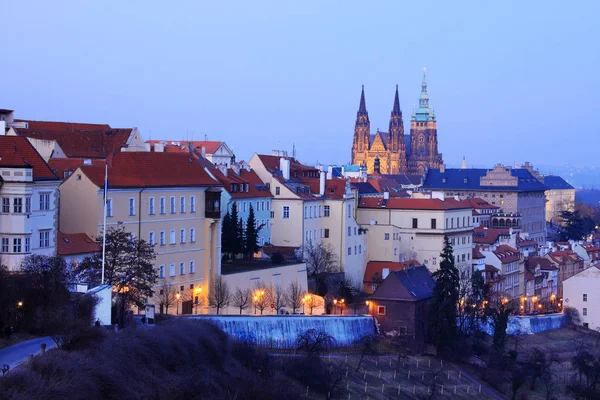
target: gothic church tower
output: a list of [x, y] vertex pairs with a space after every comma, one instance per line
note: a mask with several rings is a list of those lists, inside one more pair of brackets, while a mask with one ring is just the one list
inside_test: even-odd
[[357, 165], [362, 165], [367, 163], [367, 157], [370, 141], [370, 123], [365, 101], [364, 86], [363, 84], [360, 101], [355, 124], [354, 137], [351, 159], [352, 159], [352, 164]]

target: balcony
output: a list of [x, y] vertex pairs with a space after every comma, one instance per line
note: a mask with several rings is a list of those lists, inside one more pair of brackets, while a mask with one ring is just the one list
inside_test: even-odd
[[205, 218], [219, 219], [221, 215], [220, 201], [221, 197], [221, 192], [208, 192], [208, 190], [205, 194]]

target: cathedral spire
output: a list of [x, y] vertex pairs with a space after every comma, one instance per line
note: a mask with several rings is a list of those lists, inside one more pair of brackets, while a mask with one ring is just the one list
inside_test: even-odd
[[364, 85], [362, 85], [361, 96], [359, 108], [358, 114], [365, 114], [367, 113], [366, 106], [364, 91]]
[[426, 70], [426, 68], [424, 68], [422, 84], [421, 85], [421, 94], [419, 100], [419, 107], [422, 108], [427, 108], [429, 107], [428, 103], [429, 99], [427, 91]]
[[392, 115], [400, 115], [400, 108], [398, 90], [398, 85], [396, 85], [395, 97], [394, 102], [392, 113]]

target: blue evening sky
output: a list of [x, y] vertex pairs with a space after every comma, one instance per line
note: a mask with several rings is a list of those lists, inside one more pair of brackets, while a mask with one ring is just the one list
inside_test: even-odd
[[395, 85], [399, 85], [406, 133], [413, 105], [418, 101], [423, 66], [427, 66], [430, 101], [438, 118], [439, 145], [447, 165], [458, 165], [464, 154], [471, 165], [530, 161], [535, 164], [556, 165], [563, 163], [598, 165], [600, 113], [599, 81], [600, 2], [596, 1], [249, 1], [173, 1], [125, 0], [115, 1], [22, 0], [5, 2], [0, 9], [3, 18], [0, 108], [16, 109], [16, 118], [103, 123], [116, 127], [138, 126], [145, 139], [215, 139], [227, 141], [239, 158], [248, 160], [254, 152], [268, 152], [277, 148], [290, 150], [295, 142], [299, 159], [305, 162], [348, 163], [361, 84], [365, 86], [372, 131], [387, 130]]

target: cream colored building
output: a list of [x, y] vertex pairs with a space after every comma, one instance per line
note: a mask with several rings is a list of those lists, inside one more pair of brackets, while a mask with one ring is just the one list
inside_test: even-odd
[[591, 267], [569, 278], [562, 282], [564, 298], [563, 303], [565, 308], [570, 307], [578, 311], [581, 323], [584, 327], [596, 330], [600, 328], [600, 292], [598, 289], [600, 286], [600, 269], [597, 267]]
[[561, 211], [574, 211], [575, 201], [575, 188], [559, 176], [548, 175], [543, 177], [543, 181], [547, 188], [545, 193], [546, 197], [546, 221], [556, 224], [560, 224], [561, 222], [560, 215]]
[[[204, 297], [209, 294], [209, 283], [212, 277], [220, 273], [221, 249], [220, 191], [221, 185], [209, 175], [197, 161], [184, 153], [159, 153], [125, 152], [109, 157], [107, 207], [107, 228], [123, 227], [134, 236], [145, 240], [155, 246], [156, 257], [155, 264], [159, 279], [153, 302], [158, 306], [157, 294], [162, 283], [170, 283], [178, 293], [201, 287]], [[61, 231], [65, 233], [84, 233], [93, 238], [103, 233], [103, 210], [104, 166], [81, 166], [60, 186], [61, 206], [60, 221]]]
[[304, 248], [315, 242], [322, 241], [330, 245], [338, 256], [347, 278], [357, 287], [361, 287], [367, 260], [367, 237], [358, 225], [356, 217], [357, 194], [345, 179], [326, 179], [326, 172], [313, 167], [303, 165], [283, 152], [276, 152], [276, 155], [254, 155], [249, 163], [252, 168], [270, 189], [273, 196], [271, 218], [271, 240], [273, 245], [300, 248]]
[[439, 268], [440, 256], [444, 243], [444, 236], [448, 236], [452, 245], [456, 264], [463, 275], [471, 276], [472, 238], [473, 229], [471, 223], [472, 211], [471, 207], [455, 200], [390, 198], [384, 193], [383, 197], [360, 198], [357, 220], [361, 226], [368, 230], [369, 244], [368, 253], [369, 261], [402, 261], [412, 259], [422, 262], [433, 272]]

